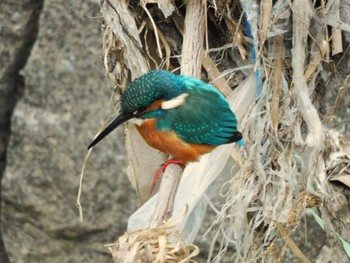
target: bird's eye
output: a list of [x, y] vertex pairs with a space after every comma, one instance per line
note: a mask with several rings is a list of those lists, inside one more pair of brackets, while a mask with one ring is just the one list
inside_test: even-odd
[[139, 109], [133, 112], [133, 115], [137, 117], [138, 116], [139, 116], [145, 111], [147, 107], [140, 107]]
[[138, 109], [138, 111], [139, 113], [143, 112], [148, 108], [145, 106], [141, 107]]

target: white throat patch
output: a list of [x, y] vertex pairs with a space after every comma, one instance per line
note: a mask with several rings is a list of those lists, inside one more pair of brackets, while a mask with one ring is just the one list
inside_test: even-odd
[[133, 124], [137, 124], [135, 125], [141, 126], [143, 124], [144, 120], [140, 118], [133, 118], [127, 121]]
[[190, 95], [186, 93], [183, 93], [178, 96], [170, 100], [162, 102], [161, 107], [162, 109], [167, 110], [176, 108], [184, 104], [185, 103], [185, 99]]

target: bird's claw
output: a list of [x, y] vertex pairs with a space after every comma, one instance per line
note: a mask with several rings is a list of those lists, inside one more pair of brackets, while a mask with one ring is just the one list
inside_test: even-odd
[[158, 181], [159, 181], [163, 174], [169, 164], [177, 164], [183, 168], [187, 165], [185, 163], [178, 159], [168, 159], [156, 172], [153, 181], [152, 186], [150, 192], [150, 193], [154, 193], [153, 192]]

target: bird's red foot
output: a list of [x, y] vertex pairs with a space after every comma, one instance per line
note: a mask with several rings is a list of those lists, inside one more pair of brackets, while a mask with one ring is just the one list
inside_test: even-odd
[[159, 181], [163, 174], [169, 164], [176, 164], [184, 168], [186, 165], [185, 163], [178, 159], [168, 159], [156, 172], [153, 181], [150, 193], [152, 193], [158, 181]]

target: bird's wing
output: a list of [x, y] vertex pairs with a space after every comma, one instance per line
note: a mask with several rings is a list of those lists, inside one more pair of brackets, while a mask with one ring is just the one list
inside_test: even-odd
[[218, 145], [239, 141], [242, 137], [241, 133], [237, 131], [237, 121], [227, 102], [221, 94], [210, 89], [188, 90], [188, 95], [184, 104], [177, 108], [168, 110], [163, 118], [157, 120], [157, 128], [160, 129], [173, 130], [180, 138], [186, 142], [201, 144]]

